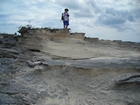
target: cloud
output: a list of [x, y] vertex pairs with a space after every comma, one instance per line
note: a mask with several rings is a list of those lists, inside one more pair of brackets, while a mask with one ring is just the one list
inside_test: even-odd
[[[113, 28], [114, 28], [120, 31], [124, 31], [128, 29], [133, 30], [132, 27], [129, 27], [129, 23], [132, 22], [140, 21], [140, 13], [138, 12], [140, 8], [137, 8], [132, 5], [132, 6], [130, 5], [126, 6], [123, 2], [123, 6], [124, 5], [128, 8], [120, 7], [122, 8], [118, 8], [111, 6], [106, 6], [102, 8], [104, 8], [103, 10], [98, 17], [97, 22], [96, 20], [96, 24], [98, 24], [106, 26]], [[127, 4], [131, 3], [133, 2], [130, 2]], [[121, 1], [120, 5], [122, 3]], [[115, 4], [118, 5], [118, 4], [119, 3]]]
[[93, 16], [93, 15], [89, 10], [85, 10], [81, 12], [77, 11], [74, 12], [73, 15], [75, 18], [92, 18]]
[[85, 18], [89, 17], [87, 18], [93, 17], [93, 7], [91, 10], [92, 4], [92, 2], [87, 1], [87, 2], [80, 0], [75, 0], [71, 1], [73, 0], [69, 0], [65, 1], [67, 0], [62, 0], [60, 1], [56, 0], [55, 3], [61, 6], [63, 9], [68, 8], [69, 8], [70, 11], [68, 12], [71, 12], [73, 17], [76, 18]]
[[0, 14], [1, 23], [2, 21], [6, 21], [8, 19], [9, 15], [4, 14]]
[[[29, 0], [31, 1], [23, 0], [0, 0], [0, 32], [8, 32], [13, 33], [18, 30], [17, 27], [19, 26], [23, 26], [28, 24], [28, 20], [30, 20], [33, 27], [43, 27], [62, 28], [63, 26], [62, 21], [60, 21], [61, 15], [65, 8], [69, 8], [70, 18], [70, 25], [69, 27], [74, 31], [81, 31], [86, 33], [86, 36], [93, 36], [91, 37], [97, 36], [100, 38], [105, 38], [105, 36], [109, 38], [110, 33], [119, 36], [114, 36], [114, 40], [115, 38], [119, 39], [119, 38], [124, 40], [125, 36], [130, 35], [128, 36], [137, 37], [135, 38], [131, 38], [134, 40], [139, 39], [140, 32], [139, 27], [140, 29], [140, 0]], [[110, 39], [113, 39], [113, 36], [110, 36]], [[131, 39], [130, 37], [129, 40]]]
[[95, 12], [93, 13], [97, 13], [96, 14], [102, 11], [101, 10], [100, 8], [94, 0], [90, 1], [92, 0], [87, 0], [86, 2], [88, 6], [89, 9], [93, 11]]

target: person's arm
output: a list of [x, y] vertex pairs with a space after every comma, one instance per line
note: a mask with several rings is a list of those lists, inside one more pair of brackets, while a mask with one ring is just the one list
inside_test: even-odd
[[69, 13], [67, 13], [67, 17], [69, 17]]

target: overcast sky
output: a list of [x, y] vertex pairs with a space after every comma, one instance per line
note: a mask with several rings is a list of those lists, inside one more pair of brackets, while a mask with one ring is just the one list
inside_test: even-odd
[[63, 28], [63, 25], [61, 20], [60, 20], [62, 12], [63, 12], [65, 8], [69, 8], [70, 19], [70, 23], [69, 28], [71, 28], [71, 32], [85, 32], [87, 37], [98, 37], [99, 39], [120, 40], [127, 41], [140, 42], [140, 0], [0, 0], [0, 33], [14, 33], [18, 31], [18, 27], [27, 25], [30, 20], [30, 24], [34, 27], [42, 27], [59, 28]]

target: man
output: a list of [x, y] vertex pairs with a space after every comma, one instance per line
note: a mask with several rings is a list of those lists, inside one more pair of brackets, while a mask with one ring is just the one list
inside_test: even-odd
[[64, 29], [67, 29], [69, 24], [69, 15], [68, 11], [70, 11], [66, 8], [64, 13], [62, 15], [63, 19]]

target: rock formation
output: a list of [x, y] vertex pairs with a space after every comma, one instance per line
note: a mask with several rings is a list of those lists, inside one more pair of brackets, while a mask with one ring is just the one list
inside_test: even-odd
[[30, 29], [21, 36], [0, 36], [0, 105], [140, 105], [140, 43], [118, 41], [100, 40], [97, 38], [86, 38], [84, 33], [72, 33], [68, 30], [60, 29]]

